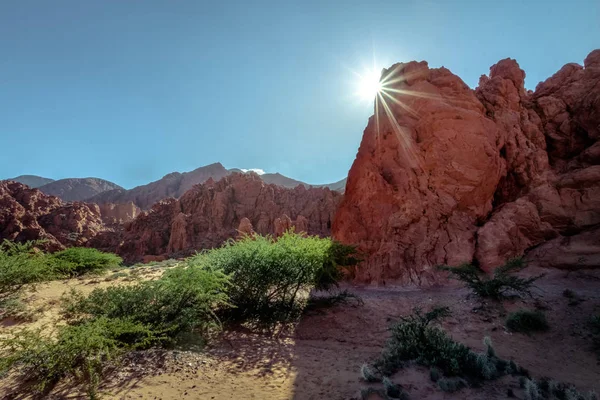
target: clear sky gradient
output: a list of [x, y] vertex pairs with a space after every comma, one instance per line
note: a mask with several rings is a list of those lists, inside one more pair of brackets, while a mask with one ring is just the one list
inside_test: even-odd
[[373, 104], [354, 97], [357, 83], [353, 72], [372, 65], [374, 55], [378, 69], [400, 61], [427, 60], [432, 67], [445, 66], [463, 78], [469, 86], [476, 87], [480, 74], [487, 74], [491, 65], [504, 57], [516, 58], [527, 74], [526, 86], [531, 89], [569, 62], [581, 62], [592, 49], [600, 47], [600, 0], [449, 1], [445, 0], [247, 2], [190, 1], [56, 0], [0, 0], [0, 179], [30, 173], [54, 178], [99, 176], [128, 188], [157, 179], [172, 171], [186, 171], [217, 161], [229, 168], [260, 168], [314, 184], [335, 181], [345, 177], [354, 158]]

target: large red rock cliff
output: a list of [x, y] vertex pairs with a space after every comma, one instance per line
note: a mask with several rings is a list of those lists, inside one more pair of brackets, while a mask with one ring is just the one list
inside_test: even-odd
[[[590, 233], [600, 222], [600, 52], [596, 50], [585, 59], [584, 66], [569, 64], [530, 93], [524, 89], [525, 74], [514, 60], [506, 59], [491, 67], [490, 77], [482, 76], [478, 89], [472, 90], [458, 77], [445, 68], [430, 69], [426, 62], [397, 64], [382, 73], [383, 91], [376, 101], [374, 116], [369, 120], [355, 161], [350, 171], [345, 195], [333, 222], [333, 236], [344, 242], [357, 244], [366, 254], [364, 265], [356, 271], [358, 280], [382, 282], [388, 280], [404, 283], [430, 283], [436, 280], [435, 265], [476, 262], [489, 271], [510, 257], [523, 255], [526, 251], [547, 241], [545, 254], [566, 243], [575, 243], [588, 254], [600, 252], [599, 236]], [[566, 261], [554, 266], [575, 267]]]

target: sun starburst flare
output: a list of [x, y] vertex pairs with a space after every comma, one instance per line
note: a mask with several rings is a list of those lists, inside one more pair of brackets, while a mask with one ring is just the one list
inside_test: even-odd
[[411, 90], [398, 88], [397, 86], [408, 78], [406, 75], [401, 74], [401, 69], [399, 64], [394, 70], [385, 72], [385, 77], [381, 78], [381, 73], [377, 72], [376, 68], [369, 69], [365, 69], [363, 73], [354, 72], [358, 79], [356, 93], [357, 97], [364, 101], [375, 101], [375, 110], [376, 140], [377, 152], [381, 155], [381, 147], [380, 143], [381, 139], [383, 124], [380, 120], [380, 112], [388, 118], [389, 122], [385, 127], [389, 126], [397, 139], [404, 159], [412, 169], [420, 167], [420, 163], [413, 140], [409, 133], [399, 123], [395, 116], [391, 105], [397, 106], [405, 112], [414, 117], [418, 117], [418, 113], [406, 103], [401, 100], [402, 97], [409, 96], [421, 98], [437, 98], [438, 96]]

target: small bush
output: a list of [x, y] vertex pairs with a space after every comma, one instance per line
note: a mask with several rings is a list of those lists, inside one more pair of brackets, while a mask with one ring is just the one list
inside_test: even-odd
[[231, 322], [250, 322], [259, 325], [271, 325], [277, 322], [287, 322], [299, 317], [305, 304], [306, 295], [311, 288], [329, 289], [335, 286], [342, 273], [340, 269], [342, 264], [352, 264], [357, 260], [351, 256], [351, 247], [338, 244], [331, 240], [288, 232], [278, 238], [257, 235], [236, 241], [230, 241], [220, 248], [196, 255], [188, 261], [188, 265], [210, 267], [221, 271], [231, 277], [231, 286], [228, 292], [232, 303], [235, 307], [228, 309], [222, 316]]
[[595, 392], [591, 391], [586, 395], [579, 392], [574, 385], [560, 382], [544, 377], [538, 381], [530, 380], [525, 380], [521, 386], [525, 389], [525, 398], [528, 399], [548, 399], [571, 400], [597, 400], [597, 396]]
[[56, 274], [53, 271], [52, 264], [49, 260], [43, 253], [35, 251], [35, 247], [36, 242], [29, 242], [22, 244], [10, 242], [5, 240], [0, 246], [0, 300], [17, 296], [25, 285], [32, 284], [56, 278]]
[[367, 382], [377, 382], [380, 380], [367, 364], [363, 364], [361, 367], [361, 377]]
[[155, 332], [163, 332], [172, 338], [185, 331], [196, 330], [207, 336], [212, 329], [221, 327], [214, 310], [227, 306], [228, 298], [226, 294], [228, 278], [221, 272], [199, 267], [184, 268], [180, 267], [165, 272], [161, 279], [152, 281], [143, 281], [131, 286], [118, 286], [94, 290], [86, 297], [74, 291], [63, 300], [63, 311], [66, 316], [75, 320], [104, 317], [121, 319], [126, 318], [149, 327]]
[[535, 281], [544, 276], [544, 274], [529, 278], [521, 278], [512, 274], [524, 267], [524, 262], [520, 259], [512, 259], [502, 266], [495, 269], [494, 273], [492, 277], [487, 276], [483, 271], [471, 264], [464, 264], [458, 267], [438, 266], [439, 269], [450, 272], [454, 278], [463, 282], [477, 295], [483, 298], [489, 298], [499, 300], [511, 294], [526, 295], [531, 296], [531, 290]]
[[541, 396], [541, 394], [537, 385], [533, 380], [528, 380], [525, 382], [524, 391], [524, 395], [526, 400], [539, 400]]
[[50, 256], [56, 261], [54, 268], [56, 272], [61, 275], [72, 277], [79, 276], [90, 273], [97, 274], [118, 266], [122, 263], [122, 259], [116, 255], [111, 253], [105, 253], [93, 248], [72, 247], [55, 253]]
[[5, 357], [0, 358], [0, 374], [11, 371], [15, 372], [28, 382], [33, 382], [39, 392], [48, 393], [63, 377], [69, 377], [86, 386], [90, 398], [94, 398], [99, 380], [109, 362], [117, 360], [126, 350], [136, 348], [145, 348], [162, 339], [144, 325], [127, 320], [100, 318], [83, 324], [59, 328], [56, 339], [51, 339], [42, 335], [40, 331], [21, 331], [15, 338], [0, 341], [0, 354]]
[[404, 391], [401, 385], [394, 384], [391, 380], [386, 377], [382, 378], [382, 385], [383, 383], [385, 393], [388, 398], [395, 399], [408, 399], [408, 395]]
[[506, 320], [506, 325], [511, 331], [527, 333], [549, 330], [549, 326], [544, 313], [539, 311], [519, 310], [509, 314]]
[[381, 375], [388, 376], [396, 372], [407, 363], [411, 362], [430, 367], [430, 377], [446, 390], [450, 391], [461, 387], [463, 381], [459, 379], [453, 380], [446, 380], [439, 384], [444, 375], [450, 377], [465, 378], [474, 382], [482, 380], [494, 379], [507, 374], [520, 374], [526, 372], [511, 361], [506, 361], [497, 357], [489, 338], [483, 339], [487, 349], [482, 353], [475, 353], [466, 346], [453, 340], [446, 332], [434, 323], [449, 315], [449, 309], [445, 307], [437, 307], [424, 314], [420, 309], [415, 309], [413, 314], [405, 317], [391, 327], [391, 336], [384, 349], [380, 358], [372, 365]]

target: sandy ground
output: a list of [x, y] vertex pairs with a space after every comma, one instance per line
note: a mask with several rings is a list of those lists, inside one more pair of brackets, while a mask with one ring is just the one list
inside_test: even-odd
[[[580, 391], [600, 390], [600, 362], [592, 350], [587, 322], [592, 313], [600, 313], [600, 273], [548, 271], [548, 275], [538, 282], [537, 299], [504, 301], [505, 311], [493, 304], [481, 310], [480, 302], [465, 289], [456, 284], [430, 289], [404, 288], [347, 287], [364, 301], [364, 305], [342, 304], [325, 311], [304, 316], [293, 332], [276, 338], [244, 332], [227, 332], [203, 351], [183, 350], [169, 351], [159, 350], [134, 353], [101, 386], [104, 399], [272, 399], [357, 399], [361, 388], [368, 385], [360, 379], [359, 369], [362, 364], [374, 360], [379, 354], [388, 335], [388, 326], [400, 316], [408, 314], [414, 306], [448, 305], [454, 314], [442, 324], [453, 337], [477, 350], [483, 350], [482, 337], [490, 336], [500, 357], [510, 359], [527, 368], [536, 379], [545, 376], [576, 385]], [[465, 389], [453, 394], [444, 394], [429, 379], [428, 369], [412, 366], [402, 370], [392, 378], [394, 382], [402, 384], [412, 399], [505, 399], [509, 387], [522, 399], [516, 378], [508, 377], [489, 383], [478, 389]], [[20, 327], [49, 325], [56, 322], [58, 302], [62, 293], [74, 287], [88, 291], [100, 285], [123, 284], [122, 278], [108, 282], [101, 279], [53, 282], [39, 287], [30, 299], [32, 307], [46, 306], [39, 319], [32, 323], [8, 324], [4, 322], [2, 335]], [[545, 309], [551, 328], [548, 332], [527, 335], [507, 332], [504, 326], [504, 314], [522, 307]], [[47, 398], [56, 399], [82, 398], [74, 388], [59, 387]], [[583, 302], [572, 306], [561, 293], [567, 288], [573, 290]], [[11, 395], [9, 383], [0, 380], [0, 393], [6, 398], [27, 398], [27, 395]], [[155, 268], [134, 273], [140, 276], [153, 277], [160, 275]], [[539, 272], [529, 268], [527, 274]]]

